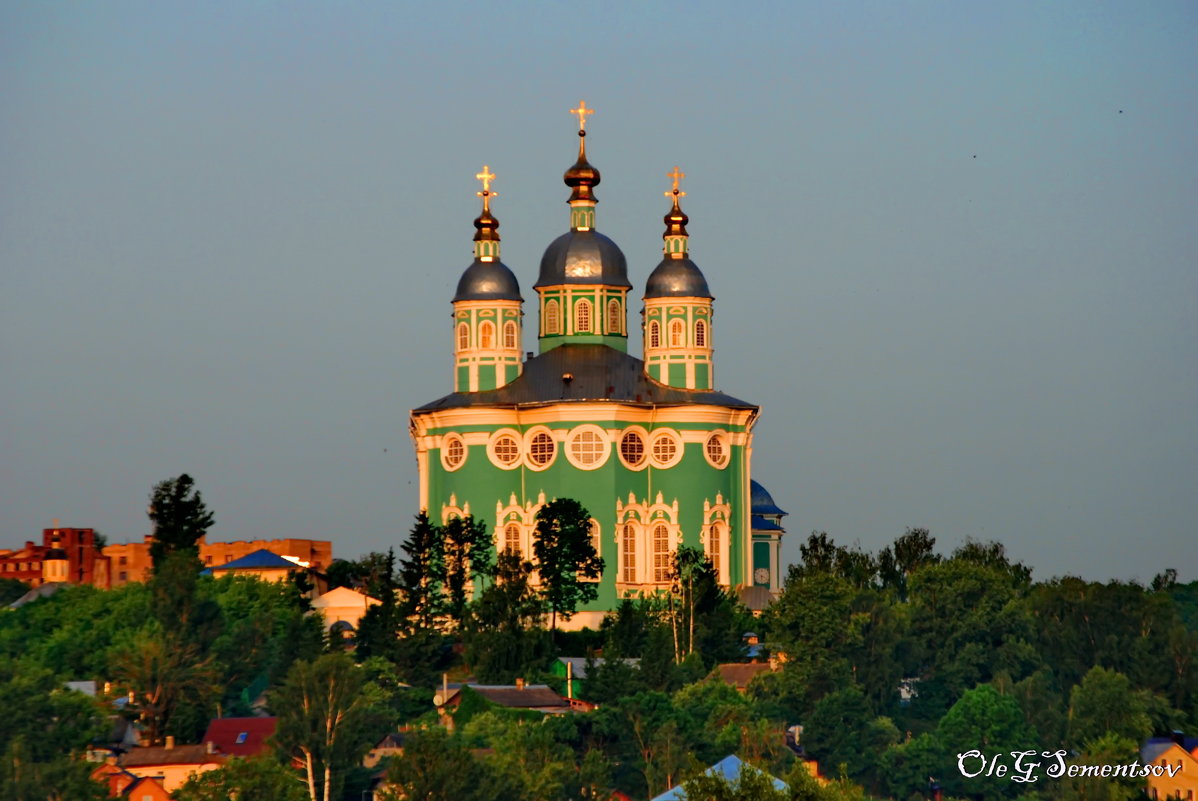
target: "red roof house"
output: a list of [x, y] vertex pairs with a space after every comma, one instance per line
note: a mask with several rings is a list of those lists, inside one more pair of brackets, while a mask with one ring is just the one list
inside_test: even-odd
[[274, 717], [242, 717], [240, 718], [220, 718], [211, 720], [201, 742], [214, 745], [216, 753], [240, 757], [251, 757], [268, 750], [267, 739], [274, 734], [278, 719]]

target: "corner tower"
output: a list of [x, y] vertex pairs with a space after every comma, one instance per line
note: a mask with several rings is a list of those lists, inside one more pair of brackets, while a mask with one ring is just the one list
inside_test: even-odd
[[534, 286], [539, 296], [539, 343], [541, 354], [563, 344], [602, 344], [627, 353], [627, 294], [632, 287], [628, 281], [625, 256], [613, 241], [595, 230], [595, 209], [597, 202], [593, 190], [601, 181], [600, 172], [587, 162], [585, 118], [594, 111], [580, 101], [579, 107], [570, 111], [579, 117], [579, 151], [576, 163], [566, 171], [562, 179], [572, 191], [568, 203], [570, 207], [570, 231], [553, 241], [542, 256], [538, 280]]
[[476, 194], [482, 198], [482, 212], [475, 220], [474, 261], [461, 275], [453, 301], [455, 392], [473, 392], [493, 390], [511, 383], [521, 374], [521, 337], [522, 299], [516, 277], [500, 260], [499, 222], [490, 212], [489, 201], [497, 194], [489, 189], [494, 176], [486, 165], [476, 177], [484, 187]]
[[663, 259], [649, 276], [644, 297], [644, 362], [646, 374], [664, 384], [681, 389], [710, 390], [714, 387], [712, 333], [713, 299], [703, 274], [689, 257], [686, 225], [690, 220], [680, 208], [680, 198], [687, 194], [679, 189], [679, 182], [686, 175], [677, 167], [666, 176], [673, 180], [673, 190], [663, 193], [674, 200], [672, 207], [665, 217]]

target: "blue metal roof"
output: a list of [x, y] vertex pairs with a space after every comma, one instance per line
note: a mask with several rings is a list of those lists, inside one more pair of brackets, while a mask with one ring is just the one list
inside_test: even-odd
[[751, 529], [754, 531], [784, 531], [782, 527], [776, 522], [754, 513], [751, 517]]
[[[744, 767], [744, 763], [736, 755], [729, 755], [712, 766], [705, 771], [705, 775], [719, 775], [729, 782], [733, 782], [738, 779]], [[685, 801], [686, 795], [680, 784], [652, 799], [652, 801]], [[782, 791], [787, 791], [788, 787], [785, 783], [775, 777], [770, 776], [775, 789]]]
[[750, 492], [751, 512], [755, 515], [784, 515], [789, 514], [777, 506], [769, 492], [757, 480], [750, 480]]
[[211, 566], [210, 570], [253, 569], [286, 568], [291, 569], [302, 569], [301, 566], [266, 549], [259, 549], [239, 559], [220, 565]]

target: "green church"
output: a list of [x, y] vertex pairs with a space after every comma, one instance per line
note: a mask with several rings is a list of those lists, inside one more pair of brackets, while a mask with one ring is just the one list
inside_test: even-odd
[[632, 287], [623, 251], [595, 228], [599, 171], [587, 161], [585, 122], [591, 109], [579, 103], [578, 159], [563, 175], [569, 190], [569, 230], [547, 245], [535, 285], [537, 354], [523, 352], [524, 301], [516, 275], [500, 259], [499, 223], [490, 210], [492, 174], [486, 166], [480, 174], [482, 211], [474, 223], [474, 261], [463, 272], [453, 299], [454, 392], [411, 411], [410, 427], [419, 468], [420, 506], [436, 520], [471, 514], [493, 528], [496, 548], [531, 555], [535, 516], [541, 505], [557, 497], [577, 499], [591, 514], [594, 546], [606, 563], [597, 598], [571, 621], [574, 626], [594, 625], [621, 599], [668, 589], [673, 552], [680, 544], [704, 549], [725, 585], [753, 608], [763, 608], [780, 589], [781, 510], [751, 475], [753, 431], [760, 407], [714, 389], [713, 295], [703, 274], [688, 253], [687, 217], [680, 207], [682, 173], [675, 167], [662, 258], [646, 279], [642, 301], [643, 359], [628, 354], [628, 300]]

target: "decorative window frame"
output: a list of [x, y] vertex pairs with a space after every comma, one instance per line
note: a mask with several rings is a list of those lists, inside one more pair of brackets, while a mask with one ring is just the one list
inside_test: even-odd
[[451, 495], [448, 503], [442, 505], [441, 514], [441, 525], [446, 525], [452, 518], [464, 518], [470, 516], [471, 513], [469, 503], [459, 506], [455, 493]]
[[[543, 425], [531, 427], [524, 435], [523, 452], [523, 462], [526, 467], [536, 472], [544, 471], [553, 465], [560, 454], [562, 444], [554, 431]], [[553, 455], [543, 464], [538, 463], [533, 459], [532, 448], [533, 440], [540, 434], [547, 434], [554, 446]]]
[[549, 298], [545, 303], [545, 310], [543, 322], [543, 335], [558, 335], [562, 333], [561, 326], [561, 314], [559, 301], [555, 298]]
[[700, 319], [695, 321], [694, 328], [694, 333], [693, 337], [694, 347], [699, 348], [707, 348], [707, 331], [708, 327], [705, 320]]
[[[455, 432], [442, 436], [439, 448], [442, 467], [448, 472], [454, 472], [460, 469], [466, 462], [468, 458], [469, 449], [463, 437]], [[449, 457], [450, 449], [454, 443], [461, 445], [462, 449], [461, 459], [456, 463], [452, 463]]]
[[496, 331], [494, 322], [487, 320], [483, 320], [479, 325], [478, 341], [480, 350], [492, 350], [496, 348]]
[[519, 350], [519, 330], [517, 324], [514, 320], [510, 320], [504, 323], [503, 330], [503, 348], [509, 350], [514, 349]]
[[660, 323], [656, 320], [651, 320], [648, 325], [648, 333], [647, 337], [648, 343], [648, 348], [653, 349], [657, 349], [661, 347], [661, 336]]
[[[493, 432], [486, 446], [487, 457], [491, 464], [503, 470], [515, 470], [521, 466], [525, 455], [524, 436], [518, 431], [512, 428], [503, 428]], [[500, 438], [507, 436], [514, 440], [517, 448], [516, 458], [511, 463], [506, 463], [499, 459], [496, 453], [495, 448]]]
[[[648, 431], [643, 427], [634, 425], [627, 427], [621, 431], [615, 447], [618, 457], [625, 468], [635, 471], [642, 471], [649, 465], [651, 453], [649, 443], [651, 438]], [[625, 436], [630, 433], [636, 433], [642, 441], [643, 453], [641, 461], [636, 464], [627, 461], [623, 452], [623, 441]]]
[[[611, 438], [607, 431], [597, 425], [591, 424], [582, 424], [570, 430], [561, 448], [570, 464], [579, 469], [589, 471], [599, 469], [606, 464], [611, 455], [612, 445]], [[573, 452], [573, 447], [576, 442], [585, 433], [596, 435], [603, 449], [599, 457], [594, 463], [586, 464]]]
[[687, 347], [686, 338], [686, 326], [685, 321], [679, 318], [671, 319], [667, 327], [668, 331], [668, 340], [670, 348], [683, 348]]
[[[702, 444], [703, 454], [708, 464], [717, 469], [723, 470], [727, 468], [731, 461], [731, 438], [725, 430], [721, 429], [717, 429], [709, 433], [704, 439]], [[718, 461], [712, 458], [709, 449], [709, 444], [712, 439], [716, 439], [721, 448], [722, 456], [722, 460]]]
[[[523, 559], [531, 561], [533, 557], [532, 542], [536, 524], [536, 516], [541, 507], [545, 505], [546, 499], [544, 492], [539, 492], [536, 501], [521, 505], [514, 492], [510, 495], [508, 504], [497, 500], [495, 510], [495, 523], [493, 538], [497, 555], [502, 553], [506, 527], [513, 524], [519, 527], [520, 535], [519, 547]], [[534, 570], [529, 583], [539, 584], [539, 575]]]
[[[655, 592], [669, 587], [669, 580], [654, 581], [653, 550], [653, 532], [656, 526], [663, 525], [667, 528], [667, 552], [671, 560], [682, 540], [678, 517], [679, 504], [676, 498], [670, 505], [666, 503], [660, 490], [651, 504], [647, 499], [638, 502], [634, 493], [630, 492], [626, 504], [622, 499], [616, 502], [616, 527], [620, 535], [617, 541], [617, 590], [622, 593], [632, 591], [646, 591]], [[633, 524], [636, 535], [635, 544], [636, 549], [635, 582], [625, 581], [624, 566], [625, 547], [623, 537], [624, 525]]]
[[702, 542], [705, 555], [709, 553], [708, 545], [714, 528], [718, 526], [720, 537], [719, 562], [714, 564], [720, 585], [731, 586], [730, 565], [730, 555], [732, 543], [732, 513], [730, 504], [725, 500], [721, 493], [717, 493], [714, 503], [705, 498], [703, 511]]
[[[657, 469], [669, 469], [680, 463], [683, 457], [685, 449], [685, 444], [678, 432], [670, 428], [660, 428], [653, 431], [647, 443], [647, 462]], [[654, 452], [657, 442], [667, 438], [671, 438], [675, 446], [674, 455], [668, 460], [659, 460]]]
[[580, 298], [575, 301], [574, 308], [574, 331], [577, 333], [592, 333], [594, 326], [594, 317], [592, 304], [590, 300], [586, 298]]
[[606, 317], [608, 333], [615, 334], [624, 334], [624, 315], [622, 314], [620, 300], [613, 298], [607, 302], [607, 317]]
[[456, 329], [456, 334], [455, 343], [459, 352], [470, 349], [470, 328], [467, 322], [458, 322]]

